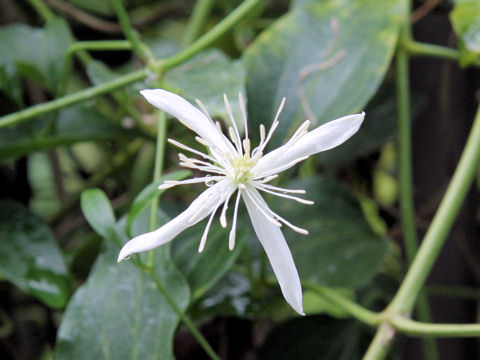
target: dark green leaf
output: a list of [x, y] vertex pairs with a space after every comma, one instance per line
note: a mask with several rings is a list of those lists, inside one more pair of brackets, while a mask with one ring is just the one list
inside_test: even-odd
[[109, 200], [103, 191], [99, 189], [89, 189], [82, 192], [81, 197], [81, 207], [84, 215], [88, 222], [96, 232], [102, 236], [102, 237], [111, 241], [115, 239], [116, 235], [115, 225], [116, 223], [115, 216]]
[[24, 291], [35, 296], [48, 305], [55, 308], [61, 308], [65, 306], [69, 296], [69, 284], [67, 270], [61, 253], [49, 228], [39, 219], [32, 214], [21, 204], [11, 201], [1, 200], [0, 205], [0, 274]]
[[186, 278], [192, 290], [192, 296], [194, 300], [201, 296], [209, 289], [218, 282], [223, 275], [231, 268], [241, 251], [245, 243], [247, 232], [239, 226], [236, 236], [236, 244], [234, 250], [230, 251], [228, 247], [229, 228], [224, 229], [218, 224], [213, 224], [209, 232], [208, 238], [205, 249], [202, 253], [198, 253], [198, 249], [201, 237], [205, 227], [203, 222], [187, 230], [178, 236], [175, 240], [172, 247], [173, 257], [177, 265]]
[[25, 76], [38, 81], [46, 86], [53, 92], [61, 76], [63, 64], [63, 59], [67, 49], [71, 42], [72, 38], [68, 25], [62, 18], [55, 18], [48, 22], [44, 29], [36, 28], [21, 24], [10, 25], [0, 29], [0, 48], [9, 50], [0, 52], [0, 86], [6, 90], [13, 91], [15, 99], [18, 97], [19, 76]]
[[[127, 261], [117, 265], [118, 248], [106, 242], [106, 249], [99, 258], [85, 285], [76, 292], [68, 306], [61, 324], [57, 340], [56, 359], [80, 360], [97, 359], [173, 359], [172, 350], [172, 341], [179, 319], [165, 299], [158, 291], [153, 281], [131, 263]], [[168, 292], [180, 309], [184, 310], [188, 304], [189, 292], [184, 279], [179, 275], [169, 257], [167, 245], [155, 250], [157, 273]]]
[[355, 288], [363, 285], [373, 277], [379, 270], [387, 251], [388, 241], [381, 238], [373, 232], [364, 217], [357, 199], [345, 188], [332, 179], [324, 178], [311, 178], [290, 182], [287, 188], [307, 190], [306, 198], [315, 201], [314, 205], [308, 206], [277, 198], [272, 207], [282, 214], [286, 214], [287, 219], [294, 224], [308, 230], [310, 234], [305, 236], [289, 230], [284, 231], [301, 277], [313, 281], [322, 285]]
[[480, 57], [480, 2], [477, 0], [456, 0], [453, 11], [450, 14], [450, 18], [455, 32], [459, 38], [459, 48], [461, 53], [460, 64], [463, 66], [469, 65], [475, 61]]
[[156, 196], [160, 196], [165, 190], [159, 190], [157, 187], [167, 180], [180, 180], [190, 175], [190, 171], [186, 170], [180, 170], [163, 176], [157, 181], [150, 184], [142, 190], [134, 200], [131, 206], [131, 208], [128, 214], [126, 224], [126, 231], [128, 235], [131, 231], [131, 227], [133, 223], [141, 212], [147, 207]]
[[388, 0], [379, 2], [374, 0], [360, 2], [352, 0], [330, 1], [307, 1], [296, 7], [261, 34], [244, 54], [243, 58], [247, 71], [247, 89], [248, 93], [250, 122], [257, 126], [261, 123], [270, 124], [276, 113], [282, 98], [286, 97], [287, 101], [281, 117], [277, 136], [275, 140], [277, 144], [304, 119], [308, 118], [317, 126], [335, 118], [362, 110], [382, 81], [387, 70], [396, 45], [401, 18], [403, 0]]

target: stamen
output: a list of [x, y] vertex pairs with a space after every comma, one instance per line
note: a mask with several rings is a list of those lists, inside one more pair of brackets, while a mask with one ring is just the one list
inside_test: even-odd
[[203, 145], [208, 147], [209, 145], [207, 141], [202, 138], [198, 136], [197, 137], [196, 135], [195, 140], [198, 142]]
[[229, 134], [230, 138], [235, 145], [238, 153], [240, 155], [242, 154], [241, 145], [238, 138], [237, 139], [237, 135], [232, 127], [229, 127]]
[[313, 205], [314, 203], [313, 201], [304, 199], [298, 197], [285, 194], [284, 194], [280, 192], [273, 191], [264, 187], [263, 185], [257, 184], [256, 183], [256, 188], [268, 193], [281, 197], [293, 200], [303, 204], [309, 205]]
[[198, 251], [199, 253], [203, 252], [203, 251], [205, 247], [208, 234], [212, 221], [217, 210], [221, 203], [221, 201], [220, 200], [217, 204], [217, 205], [213, 211], [212, 212], [210, 216], [201, 239]]
[[268, 184], [264, 184], [262, 181], [262, 186], [266, 188], [268, 188], [272, 190], [284, 193], [307, 194], [306, 193], [306, 191], [302, 189], [290, 189], [282, 188]]
[[227, 198], [224, 203], [220, 217], [220, 222], [222, 227], [225, 228], [226, 228], [227, 224], [226, 216], [226, 212], [228, 208], [228, 204], [231, 196], [233, 194], [229, 194]]
[[214, 123], [206, 107], [199, 99], [195, 99], [196, 102], [204, 114], [205, 114], [212, 124], [214, 124]]
[[242, 117], [244, 125], [245, 139], [248, 139], [248, 129], [247, 118], [246, 105], [243, 96], [241, 92], [239, 92], [239, 103], [242, 115]]
[[242, 191], [238, 191], [236, 200], [235, 205], [233, 218], [232, 222], [232, 226], [231, 230], [229, 234], [229, 242], [228, 247], [229, 245], [229, 250], [232, 251], [233, 250], [235, 245], [236, 231], [237, 218], [239, 203], [241, 192]]
[[[213, 162], [217, 162], [215, 161], [217, 160], [208, 155], [199, 151], [189, 147], [173, 139], [169, 139], [171, 138], [167, 139], [168, 142], [177, 147], [190, 152], [198, 155]], [[208, 143], [205, 142], [207, 147], [209, 146]]]
[[250, 153], [250, 140], [247, 138], [246, 137], [243, 141], [243, 147], [246, 155], [248, 156]]
[[[281, 217], [281, 216], [274, 212], [267, 206], [266, 207], [266, 208], [271, 215], [276, 219], [274, 220], [278, 220], [282, 222], [296, 232], [305, 235], [309, 234], [307, 230], [296, 226], [292, 224], [285, 219]], [[263, 200], [258, 193], [252, 192], [252, 197], [254, 197], [256, 201], [262, 202]], [[260, 197], [260, 199], [257, 198]]]
[[179, 181], [173, 180], [167, 180], [157, 188], [161, 190], [170, 188], [175, 186], [180, 185], [190, 184], [203, 182], [206, 183], [209, 181], [217, 181], [223, 179], [223, 176], [206, 176], [204, 177], [200, 177], [189, 179]]
[[[232, 110], [226, 94], [224, 94], [224, 101], [226, 110], [234, 129], [237, 141], [234, 141], [235, 144], [241, 144], [241, 139], [235, 118], [234, 118]], [[238, 152], [239, 150], [239, 155], [242, 155], [241, 147], [237, 147]]]
[[245, 187], [245, 189], [246, 195], [250, 197], [250, 199], [255, 206], [266, 218], [268, 220], [278, 227], [281, 227], [281, 223], [280, 223], [273, 218], [267, 213], [266, 213], [258, 203], [257, 200], [254, 195], [254, 192]]

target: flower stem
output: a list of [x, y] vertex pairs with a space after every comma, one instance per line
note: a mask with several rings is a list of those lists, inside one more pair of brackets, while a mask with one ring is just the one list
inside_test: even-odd
[[171, 296], [151, 267], [148, 269], [144, 269], [146, 273], [150, 275], [152, 279], [155, 283], [157, 288], [164, 297], [169, 304], [182, 321], [188, 328], [211, 359], [216, 360], [220, 360], [220, 358], [211, 347], [207, 341], [199, 331], [188, 317], [176, 304], [174, 300]]
[[[145, 79], [149, 73], [147, 67], [119, 77], [111, 81], [56, 99], [52, 101], [36, 105], [26, 109], [1, 117], [0, 118], [0, 128], [20, 123], [56, 110], [94, 98], [135, 82]], [[177, 54], [169, 58], [157, 61], [159, 72], [163, 72], [176, 66], [189, 59], [196, 54], [210, 45], [220, 37], [253, 10], [257, 5], [261, 3], [261, 0], [247, 0], [238, 7], [208, 32], [201, 37], [184, 50]]]
[[[454, 61], [458, 61], [460, 57], [460, 53], [458, 50], [442, 46], [424, 43], [411, 40], [406, 40], [401, 44], [407, 51], [411, 56], [425, 56], [432, 57], [441, 58]], [[480, 66], [480, 59], [478, 59], [470, 65]]]
[[[156, 112], [157, 122], [157, 129], [156, 150], [154, 167], [153, 180], [155, 182], [159, 180], [163, 169], [164, 158], [164, 154], [166, 138], [166, 119], [165, 112], [161, 111]], [[157, 225], [157, 219], [159, 204], [159, 197], [157, 196], [153, 198], [151, 205], [150, 220], [150, 231], [156, 230]], [[148, 265], [149, 269], [154, 267], [154, 251], [149, 251]]]
[[188, 23], [182, 39], [183, 44], [187, 45], [193, 42], [198, 36], [202, 30], [204, 26], [210, 12], [213, 2], [212, 0], [197, 0], [193, 9], [193, 11]]
[[143, 43], [141, 41], [138, 35], [131, 25], [128, 15], [125, 9], [121, 0], [111, 0], [111, 2], [119, 21], [123, 31], [126, 37], [131, 44], [134, 51], [137, 55], [148, 63], [152, 63], [155, 61], [155, 57], [148, 47]]
[[[418, 244], [415, 217], [415, 210], [414, 206], [411, 143], [410, 87], [408, 78], [409, 72], [409, 56], [406, 50], [401, 46], [397, 51], [396, 60], [397, 116], [398, 135], [399, 179], [400, 208], [403, 233], [403, 239], [407, 261], [410, 266], [418, 250]], [[421, 292], [416, 306], [419, 319], [424, 322], [431, 322], [431, 315], [426, 292]], [[438, 353], [434, 339], [425, 339], [424, 344], [425, 356], [430, 359], [438, 359]], [[402, 32], [402, 38], [410, 38], [409, 30]], [[406, 26], [407, 30], [411, 27]]]
[[29, 0], [30, 5], [34, 8], [37, 13], [47, 22], [52, 20], [55, 18], [55, 14], [52, 12], [48, 6], [44, 4], [42, 0]]
[[353, 301], [344, 296], [333, 289], [326, 287], [320, 286], [310, 282], [302, 281], [302, 283], [305, 288], [313, 291], [340, 308], [356, 319], [368, 325], [376, 326], [381, 322], [380, 314], [376, 313], [365, 308], [359, 305]]
[[400, 316], [396, 316], [391, 322], [394, 328], [403, 333], [414, 336], [427, 337], [476, 337], [480, 336], [480, 324], [434, 324], [419, 322]]
[[480, 159], [480, 107], [479, 107], [469, 136], [465, 147], [455, 172], [439, 207], [426, 234], [418, 252], [400, 288], [392, 302], [390, 308], [400, 313], [407, 312], [411, 309], [420, 290], [424, 284], [429, 273], [444, 243], [470, 187], [476, 172]]

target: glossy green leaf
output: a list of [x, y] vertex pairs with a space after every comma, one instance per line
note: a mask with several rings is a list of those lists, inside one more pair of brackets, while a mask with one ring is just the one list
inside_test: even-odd
[[116, 223], [115, 216], [109, 200], [105, 193], [100, 189], [89, 189], [82, 192], [81, 197], [81, 205], [82, 211], [85, 217], [94, 230], [104, 238], [110, 240], [117, 235], [115, 229]]
[[460, 62], [462, 66], [469, 65], [480, 57], [480, 2], [477, 0], [456, 0], [453, 10], [450, 14], [450, 18], [455, 32], [459, 38], [459, 48], [461, 53]]
[[166, 73], [165, 79], [171, 86], [180, 90], [182, 96], [195, 103], [195, 99], [199, 99], [207, 108], [211, 116], [217, 116], [222, 117], [228, 124], [230, 121], [225, 109], [223, 98], [223, 94], [227, 95], [239, 128], [243, 127], [242, 119], [239, 105], [238, 96], [240, 91], [245, 97], [245, 71], [241, 62], [231, 60], [221, 52], [217, 50], [211, 50], [199, 54], [186, 63], [171, 70]]
[[315, 201], [314, 205], [302, 205], [295, 202], [277, 198], [272, 207], [278, 211], [280, 215], [284, 214], [288, 221], [309, 231], [309, 235], [302, 235], [290, 230], [284, 230], [284, 234], [288, 242], [301, 277], [322, 285], [355, 288], [363, 285], [377, 274], [387, 252], [388, 241], [375, 234], [364, 217], [359, 203], [349, 190], [332, 179], [326, 178], [310, 178], [290, 182], [287, 187], [293, 189], [303, 189], [307, 191], [305, 198]]
[[131, 208], [127, 216], [126, 227], [126, 231], [128, 235], [131, 231], [131, 227], [133, 223], [141, 212], [147, 207], [156, 196], [160, 196], [165, 190], [159, 190], [157, 187], [167, 180], [180, 180], [190, 175], [191, 172], [187, 170], [180, 170], [163, 176], [157, 181], [150, 184], [141, 191], [137, 196], [132, 203]]
[[0, 30], [0, 48], [9, 50], [0, 52], [0, 87], [9, 90], [13, 90], [14, 96], [18, 100], [18, 96], [19, 76], [25, 76], [35, 80], [43, 84], [53, 91], [61, 75], [63, 64], [63, 58], [69, 45], [71, 44], [72, 38], [68, 25], [62, 18], [56, 18], [48, 22], [44, 28], [35, 28], [21, 24], [15, 24], [4, 27]]
[[309, 118], [314, 127], [341, 116], [361, 111], [378, 88], [384, 77], [387, 70], [396, 45], [402, 14], [403, 0], [388, 0], [384, 1], [368, 0], [360, 2], [352, 0], [329, 0], [327, 1], [305, 1], [277, 21], [263, 32], [245, 52], [243, 58], [247, 72], [247, 88], [249, 103], [250, 124], [255, 127], [261, 123], [270, 124], [283, 97], [288, 98], [280, 119], [280, 123], [274, 143], [278, 145], [286, 135], [299, 125], [304, 119]]
[[[128, 261], [117, 264], [118, 248], [107, 242], [106, 248], [97, 261], [86, 283], [74, 295], [64, 315], [57, 338], [56, 359], [80, 360], [97, 359], [173, 359], [172, 350], [173, 338], [179, 319], [161, 294], [152, 280]], [[158, 276], [179, 308], [184, 310], [188, 304], [189, 292], [184, 279], [177, 272], [168, 255], [168, 245], [155, 250]]]
[[307, 360], [320, 358], [323, 360], [353, 360], [362, 358], [365, 344], [362, 347], [362, 335], [365, 336], [363, 331], [361, 325], [350, 320], [334, 320], [328, 317], [314, 316], [308, 316], [290, 320], [283, 323], [274, 328], [269, 334], [264, 343], [258, 352], [257, 359], [262, 360], [288, 360], [292, 359], [301, 360]]
[[[172, 350], [173, 338], [180, 319], [159, 291], [151, 277], [139, 269], [130, 261], [117, 262], [119, 248], [110, 241], [105, 241], [102, 253], [97, 260], [86, 283], [76, 291], [65, 312], [57, 337], [56, 359], [80, 360], [91, 359], [173, 359]], [[158, 279], [179, 308], [184, 311], [188, 304], [190, 297], [188, 285], [177, 269], [170, 255], [170, 246], [167, 244], [154, 250], [155, 272]], [[149, 211], [144, 211], [133, 225], [134, 236], [149, 231]], [[128, 239], [124, 231], [125, 218], [116, 224], [116, 237], [124, 244]]]
[[32, 152], [85, 141], [95, 141], [110, 140], [130, 137], [138, 133], [131, 129], [125, 129], [116, 124], [93, 108], [87, 107], [74, 107], [62, 110], [59, 114], [54, 132], [48, 135], [40, 137], [38, 136], [42, 131], [49, 120], [45, 118], [39, 119], [13, 127], [3, 129], [0, 133], [0, 160], [18, 157]]
[[199, 254], [198, 249], [205, 226], [204, 222], [187, 230], [178, 236], [175, 240], [172, 247], [172, 253], [175, 261], [179, 269], [185, 276], [192, 290], [192, 296], [194, 300], [201, 296], [214, 285], [218, 282], [223, 275], [230, 269], [238, 257], [245, 243], [247, 232], [239, 226], [237, 230], [235, 247], [232, 252], [228, 248], [229, 226], [225, 230], [218, 224], [212, 224], [204, 251]]
[[0, 204], [0, 275], [24, 291], [35, 296], [49, 306], [55, 308], [63, 308], [67, 302], [69, 295], [69, 283], [67, 269], [62, 255], [49, 228], [26, 208], [17, 202], [2, 200]]

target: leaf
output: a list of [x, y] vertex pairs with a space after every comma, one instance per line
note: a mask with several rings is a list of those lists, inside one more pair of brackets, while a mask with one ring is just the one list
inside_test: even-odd
[[116, 224], [115, 216], [109, 200], [104, 192], [100, 189], [89, 189], [82, 192], [81, 197], [81, 208], [84, 215], [90, 225], [102, 237], [111, 241], [117, 236], [115, 228]]
[[227, 123], [231, 123], [226, 112], [222, 95], [227, 94], [234, 115], [240, 130], [243, 126], [238, 97], [240, 91], [245, 97], [245, 71], [241, 62], [231, 60], [221, 52], [217, 50], [211, 50], [201, 53], [182, 65], [171, 70], [166, 73], [165, 80], [173, 86], [181, 89], [181, 95], [194, 103], [197, 98], [205, 104], [211, 116], [217, 116], [222, 117]]
[[360, 2], [352, 0], [329, 0], [327, 1], [303, 1], [261, 34], [257, 38], [244, 54], [243, 59], [247, 72], [247, 87], [250, 121], [255, 126], [272, 122], [282, 98], [286, 97], [287, 101], [280, 119], [280, 123], [274, 143], [278, 145], [286, 135], [307, 118], [316, 126], [344, 115], [361, 111], [383, 80], [396, 45], [402, 13], [403, 0], [390, 0], [382, 1], [368, 0]]
[[47, 136], [39, 137], [38, 134], [42, 132], [48, 121], [45, 117], [14, 127], [4, 128], [0, 134], [0, 160], [18, 157], [32, 152], [85, 141], [99, 141], [119, 139], [133, 136], [137, 134], [136, 130], [129, 129], [125, 129], [116, 124], [93, 108], [87, 107], [73, 107], [60, 111], [57, 121], [55, 132]]
[[237, 230], [235, 247], [231, 252], [228, 247], [229, 228], [224, 229], [218, 224], [212, 224], [208, 237], [205, 249], [202, 253], [198, 253], [199, 242], [205, 227], [205, 223], [201, 223], [185, 231], [176, 238], [172, 246], [172, 251], [173, 257], [179, 269], [185, 276], [191, 288], [193, 301], [197, 299], [201, 296], [221, 279], [224, 274], [230, 269], [241, 252], [246, 240], [247, 231], [239, 226]]
[[358, 201], [347, 189], [331, 179], [318, 177], [294, 181], [288, 184], [287, 188], [298, 189], [304, 189], [308, 192], [305, 197], [316, 202], [310, 206], [301, 205], [276, 198], [272, 209], [278, 209], [280, 214], [288, 214], [287, 220], [296, 225], [308, 230], [310, 234], [305, 236], [289, 230], [284, 231], [301, 277], [322, 285], [337, 287], [357, 288], [368, 282], [379, 270], [387, 251], [388, 243], [387, 239], [383, 239], [374, 233], [365, 219]]
[[[76, 292], [68, 306], [61, 324], [57, 340], [56, 359], [173, 359], [172, 350], [172, 341], [179, 319], [161, 294], [157, 290], [153, 281], [130, 262], [116, 263], [118, 248], [107, 242], [105, 251], [98, 259], [93, 270], [86, 283]], [[163, 285], [180, 309], [184, 310], [188, 304], [189, 292], [184, 279], [179, 276], [167, 253], [168, 247], [161, 247], [155, 251], [157, 269]]]
[[169, 180], [180, 180], [190, 175], [191, 172], [187, 170], [181, 170], [166, 175], [161, 177], [158, 181], [152, 183], [145, 187], [137, 196], [132, 203], [130, 210], [127, 216], [126, 227], [126, 232], [128, 235], [131, 231], [131, 227], [133, 223], [138, 216], [151, 202], [156, 196], [160, 196], [166, 190], [159, 190], [158, 188], [164, 181]]
[[361, 340], [363, 334], [361, 326], [350, 320], [334, 320], [327, 317], [319, 316], [308, 316], [306, 317], [296, 318], [285, 322], [274, 328], [269, 334], [264, 343], [258, 352], [257, 360], [286, 360], [294, 359], [299, 360], [319, 358], [320, 353], [322, 360], [349, 360], [362, 359], [363, 351]]
[[480, 56], [480, 2], [477, 0], [456, 0], [452, 12], [450, 13], [450, 17], [455, 33], [459, 37], [460, 63], [462, 66], [466, 66], [476, 61]]
[[19, 203], [7, 200], [0, 200], [0, 274], [6, 279], [14, 284], [22, 290], [33, 295], [52, 308], [63, 308], [69, 299], [69, 281], [66, 266], [62, 255], [49, 228], [39, 219], [32, 214], [29, 210]]
[[[125, 261], [120, 264], [116, 262], [119, 249], [110, 242], [104, 242], [104, 251], [99, 257], [86, 283], [76, 291], [65, 312], [57, 337], [56, 359], [81, 360], [90, 359], [173, 359], [172, 350], [173, 337], [179, 322], [179, 318], [158, 290], [154, 281], [146, 274], [135, 267], [131, 261]], [[180, 275], [171, 259], [168, 244], [155, 250], [155, 272], [161, 283], [180, 310], [185, 311], [190, 297], [188, 286], [184, 278]], [[148, 212], [144, 212], [144, 216], [139, 217], [133, 228], [136, 234], [148, 231]], [[117, 225], [117, 234], [121, 237], [122, 243], [128, 240], [124, 233], [125, 221], [120, 221]]]
[[0, 53], [0, 87], [13, 94], [19, 104], [18, 93], [19, 80], [20, 76], [25, 76], [40, 82], [52, 91], [54, 91], [61, 75], [63, 64], [63, 59], [68, 47], [72, 41], [72, 36], [67, 23], [61, 18], [55, 18], [48, 22], [44, 28], [35, 28], [21, 24], [15, 24], [4, 27], [0, 30], [0, 48], [9, 50]]

